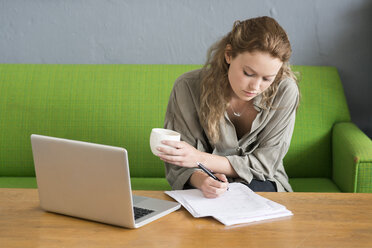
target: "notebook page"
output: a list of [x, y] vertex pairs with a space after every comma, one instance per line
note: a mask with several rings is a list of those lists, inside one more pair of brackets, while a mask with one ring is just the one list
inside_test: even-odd
[[293, 214], [292, 212], [286, 209], [278, 212], [269, 213], [265, 213], [261, 215], [246, 217], [248, 216], [239, 216], [241, 217], [233, 216], [235, 217], [227, 216], [213, 216], [214, 218], [222, 223], [227, 226], [238, 224], [253, 222], [266, 220], [271, 219], [279, 218], [283, 217], [292, 216]]
[[264, 201], [260, 201], [256, 198], [252, 196], [253, 192], [246, 186], [240, 183], [231, 183], [229, 190], [219, 197], [212, 199], [208, 199], [204, 197], [201, 199], [188, 199], [188, 203], [192, 206], [194, 210], [202, 216], [229, 215], [240, 215], [251, 214], [255, 212], [266, 210], [271, 208]]
[[212, 199], [205, 198], [200, 190], [194, 190], [196, 189], [189, 190], [169, 191], [165, 192], [183, 205], [194, 217], [217, 216], [222, 216], [226, 215], [233, 216], [250, 216], [256, 213], [261, 214], [271, 210], [271, 206], [266, 203], [266, 201], [256, 197], [254, 192], [246, 186], [240, 183], [231, 183], [229, 186], [229, 190], [219, 197]]

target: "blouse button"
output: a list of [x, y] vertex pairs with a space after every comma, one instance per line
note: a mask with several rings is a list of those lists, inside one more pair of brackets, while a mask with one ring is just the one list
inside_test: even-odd
[[242, 155], [243, 151], [242, 153], [243, 150], [242, 147], [239, 146], [236, 150], [237, 151], [237, 155]]

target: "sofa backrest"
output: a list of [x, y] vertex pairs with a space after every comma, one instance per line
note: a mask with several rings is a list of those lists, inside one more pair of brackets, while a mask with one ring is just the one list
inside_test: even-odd
[[326, 177], [331, 178], [332, 172], [332, 144], [331, 135], [334, 124], [338, 122], [346, 122], [350, 121], [350, 116], [343, 88], [336, 68], [332, 67], [318, 66], [293, 66], [293, 71], [298, 71], [300, 80], [299, 84], [301, 97], [296, 119], [294, 132], [292, 137], [290, 149], [284, 159], [284, 164], [289, 177]]
[[[128, 149], [131, 177], [164, 177], [164, 164], [150, 152], [149, 137], [152, 127], [162, 127], [169, 96], [175, 79], [183, 73], [200, 67], [200, 65], [52, 65], [0, 64], [0, 176], [35, 176], [30, 141], [30, 137], [33, 133], [123, 147]], [[302, 72], [302, 80], [300, 84], [302, 97], [290, 150], [285, 159], [285, 166], [290, 177], [331, 176], [331, 129], [335, 122], [350, 120], [342, 86], [335, 68], [325, 67], [295, 66], [293, 70]]]

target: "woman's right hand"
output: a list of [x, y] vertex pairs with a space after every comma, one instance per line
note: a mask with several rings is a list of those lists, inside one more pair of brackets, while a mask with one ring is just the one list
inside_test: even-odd
[[190, 180], [190, 184], [195, 187], [201, 190], [203, 194], [206, 198], [216, 198], [223, 194], [228, 188], [228, 181], [225, 175], [223, 174], [215, 174], [215, 176], [224, 182], [220, 182], [216, 180], [215, 180], [202, 171], [196, 171], [191, 175]]

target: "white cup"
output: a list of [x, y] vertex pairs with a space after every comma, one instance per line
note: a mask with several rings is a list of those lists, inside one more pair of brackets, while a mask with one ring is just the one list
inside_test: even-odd
[[181, 136], [180, 133], [176, 132], [172, 130], [160, 128], [153, 128], [150, 137], [150, 144], [151, 150], [154, 155], [156, 155], [162, 153], [158, 151], [157, 148], [158, 147], [165, 147], [169, 148], [169, 146], [160, 143], [164, 140], [180, 141]]

